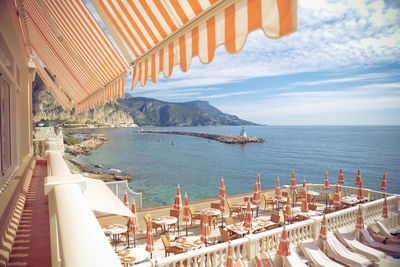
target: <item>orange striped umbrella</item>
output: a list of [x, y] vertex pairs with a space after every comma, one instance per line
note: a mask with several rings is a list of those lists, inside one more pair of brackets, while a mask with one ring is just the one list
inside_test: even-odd
[[386, 171], [384, 171], [383, 177], [381, 185], [381, 190], [383, 191], [387, 191], [387, 184], [386, 175]]
[[260, 197], [261, 191], [260, 178], [260, 174], [258, 174], [255, 185], [255, 191], [253, 197], [253, 204], [259, 206], [257, 205], [261, 204], [261, 199]]
[[358, 187], [359, 185], [357, 192], [357, 198], [358, 200], [362, 200], [364, 198], [363, 195], [363, 184], [361, 178], [358, 183]]
[[281, 235], [281, 239], [279, 244], [277, 253], [282, 256], [290, 256], [291, 254], [290, 250], [289, 249], [289, 242], [287, 237], [287, 233], [285, 227], [286, 226], [283, 226], [283, 230]]
[[388, 206], [386, 196], [384, 200], [383, 210], [382, 217], [386, 219], [388, 218]]
[[345, 180], [344, 182], [344, 177], [342, 168], [340, 168], [340, 170], [338, 178], [337, 184], [342, 185], [340, 184], [344, 184]]
[[154, 250], [154, 242], [152, 230], [152, 221], [150, 217], [147, 227], [147, 236], [146, 247], [146, 251], [150, 253], [151, 255]]
[[223, 177], [221, 179], [219, 194], [220, 205], [219, 209], [220, 209], [222, 215], [221, 217], [222, 227], [223, 225], [223, 216], [225, 209], [226, 194], [226, 192]]
[[326, 171], [325, 174], [325, 178], [324, 189], [326, 197], [326, 207], [328, 202], [328, 201], [327, 198], [328, 200], [328, 195], [330, 191], [330, 187], [328, 179], [328, 175]]
[[244, 225], [243, 223], [244, 228], [251, 228], [252, 226], [251, 219], [252, 221], [251, 210], [251, 205], [250, 207], [251, 203], [249, 201], [245, 212]]
[[183, 221], [186, 222], [186, 236], [188, 235], [187, 228], [187, 223], [190, 222], [190, 218], [189, 205], [187, 193], [185, 192], [184, 202], [183, 207]]
[[178, 183], [175, 197], [174, 209], [179, 211], [180, 209], [181, 211], [182, 205], [181, 194], [180, 190], [180, 186]]
[[358, 167], [357, 174], [355, 181], [355, 185], [358, 185], [361, 178], [361, 172], [359, 168]]
[[128, 206], [128, 210], [129, 208], [128, 195], [126, 190], [125, 192], [124, 195], [124, 203], [127, 208]]
[[303, 181], [302, 192], [302, 197], [301, 212], [308, 212], [307, 194], [306, 184], [306, 180], [305, 177]]
[[286, 205], [283, 213], [284, 217], [284, 220], [287, 221], [292, 217], [292, 211], [290, 205]]
[[296, 183], [294, 171], [292, 171], [292, 173], [290, 187], [291, 190], [295, 190], [296, 188]]
[[279, 175], [277, 178], [277, 180], [275, 192], [275, 198], [276, 200], [280, 200], [282, 197], [280, 187]]
[[319, 235], [319, 239], [323, 241], [327, 241], [327, 233], [326, 218], [324, 214], [323, 219], [321, 225], [321, 227]]
[[[134, 234], [134, 247], [136, 246], [135, 241], [135, 232], [139, 230], [139, 227], [137, 221], [137, 217], [130, 217], [128, 221], [129, 228], [129, 232], [133, 232]], [[131, 209], [133, 214], [136, 215], [136, 209], [135, 202], [133, 199], [132, 203], [132, 207]], [[129, 246], [129, 235], [128, 237], [128, 248]]]
[[207, 214], [203, 214], [202, 217], [201, 240], [202, 241], [207, 245], [207, 243], [210, 233], [208, 218]]
[[339, 188], [338, 184], [336, 184], [334, 196], [333, 201], [333, 205], [337, 207], [340, 207], [341, 205], [340, 199]]
[[256, 211], [256, 215], [258, 218], [258, 211], [259, 207], [258, 207], [261, 203], [261, 188], [260, 179], [260, 175], [258, 172], [258, 174], [255, 185], [255, 191], [253, 197], [253, 204], [257, 206]]
[[231, 245], [231, 244], [230, 240], [228, 244], [228, 249], [227, 258], [226, 267], [231, 267], [235, 266], [233, 264], [233, 249]]
[[359, 229], [360, 230], [364, 228], [364, 223], [363, 216], [362, 212], [361, 205], [358, 205], [359, 208], [358, 209], [356, 223], [356, 229]]

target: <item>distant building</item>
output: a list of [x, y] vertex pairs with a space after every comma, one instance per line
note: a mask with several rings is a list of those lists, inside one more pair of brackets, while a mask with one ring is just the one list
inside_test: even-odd
[[242, 129], [240, 136], [244, 137], [248, 137], [247, 136], [246, 132], [243, 126]]

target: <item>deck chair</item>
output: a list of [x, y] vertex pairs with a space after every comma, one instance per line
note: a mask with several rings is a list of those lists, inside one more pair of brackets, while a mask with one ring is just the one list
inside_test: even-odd
[[376, 225], [380, 231], [381, 231], [384, 236], [390, 239], [396, 238], [397, 239], [397, 237], [395, 237], [395, 236], [391, 234], [390, 230], [383, 224], [383, 222], [375, 220], [376, 224]]
[[333, 258], [338, 261], [347, 265], [354, 266], [368, 266], [372, 262], [358, 254], [352, 252], [348, 249], [336, 238], [332, 232], [328, 232], [327, 235], [327, 241], [323, 242], [325, 243], [325, 247], [330, 257]]
[[365, 245], [355, 239], [351, 232], [347, 229], [345, 228], [341, 228], [337, 230], [336, 234], [339, 240], [347, 247], [351, 250], [364, 256], [374, 261], [378, 261], [383, 258], [385, 257], [385, 253]]
[[272, 209], [274, 209], [276, 202], [275, 200], [270, 198], [268, 194], [269, 193], [266, 193], [263, 195], [264, 199], [264, 203], [265, 205], [264, 210], [268, 209], [267, 208], [267, 206], [272, 206]]
[[180, 214], [179, 210], [171, 209], [170, 212], [170, 216], [175, 217], [179, 220], [175, 223], [170, 225], [169, 224], [169, 228], [173, 228], [172, 227], [174, 228], [174, 232], [176, 232], [176, 229], [179, 223], [179, 221]]
[[370, 246], [376, 248], [393, 253], [399, 254], [400, 250], [400, 245], [392, 244], [386, 244], [376, 241], [370, 234], [367, 229], [367, 226], [364, 226], [364, 229], [361, 229], [360, 232], [361, 233], [363, 237]]
[[278, 224], [280, 220], [280, 216], [277, 214], [274, 213], [272, 214], [271, 215], [270, 221], [274, 223], [277, 223]]
[[319, 267], [323, 267], [327, 266], [334, 267], [339, 267], [344, 266], [331, 260], [317, 245], [312, 239], [310, 239], [304, 241], [300, 243], [300, 247], [303, 253], [312, 265]]
[[164, 246], [165, 252], [165, 257], [166, 257], [171, 253], [176, 254], [180, 254], [185, 252], [185, 251], [176, 246], [171, 246], [170, 244], [170, 240], [168, 235], [165, 234], [161, 236], [162, 241]]
[[265, 253], [255, 257], [255, 265], [258, 267], [274, 267], [273, 262], [269, 254]]
[[301, 191], [300, 194], [297, 190], [297, 189], [294, 190], [295, 194], [295, 200], [294, 201], [295, 203], [300, 202], [303, 200], [301, 195]]
[[308, 209], [312, 211], [316, 211], [317, 210], [317, 206], [313, 204], [309, 203], [311, 204], [308, 204]]
[[196, 213], [193, 206], [190, 206], [189, 209], [189, 211], [191, 219], [191, 224], [192, 226], [194, 221], [199, 220], [201, 223], [201, 215], [200, 213]]
[[218, 209], [219, 211], [220, 207], [220, 204], [218, 203], [211, 203], [211, 206], [209, 207], [216, 209]]
[[[160, 226], [162, 225], [157, 224], [153, 222], [152, 223], [152, 230], [153, 228], [156, 232], [156, 236], [158, 234], [157, 229], [162, 227]], [[151, 215], [150, 214], [146, 214], [145, 213], [144, 218], [146, 225], [146, 229], [148, 224], [148, 223], [151, 217]]]
[[288, 256], [282, 256], [284, 264], [284, 266], [297, 267], [304, 267], [308, 266], [306, 263], [306, 261], [302, 260], [300, 256], [298, 254], [294, 246], [290, 246], [290, 255]]
[[225, 229], [221, 227], [219, 227], [220, 232], [221, 242], [225, 242], [236, 239], [240, 238], [241, 237], [237, 234], [235, 234], [229, 235], [228, 230]]
[[227, 217], [225, 218], [226, 224], [226, 225], [230, 225], [235, 223], [235, 220], [231, 217]]
[[230, 215], [229, 215], [231, 218], [234, 212], [238, 213], [238, 215], [239, 215], [241, 211], [239, 207], [237, 206], [233, 206], [230, 200], [227, 200], [227, 203]]

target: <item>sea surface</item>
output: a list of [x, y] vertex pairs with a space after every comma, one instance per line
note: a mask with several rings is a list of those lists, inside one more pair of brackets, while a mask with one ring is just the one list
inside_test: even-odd
[[[304, 176], [309, 183], [323, 183], [325, 171], [327, 171], [330, 183], [335, 184], [342, 166], [346, 185], [354, 185], [357, 169], [360, 168], [364, 187], [379, 191], [384, 169], [387, 173], [388, 191], [394, 193], [400, 193], [400, 126], [253, 126], [245, 127], [247, 135], [261, 137], [268, 142], [261, 144], [231, 145], [191, 136], [134, 133], [138, 128], [82, 130], [103, 133], [111, 139], [89, 156], [79, 156], [78, 161], [90, 167], [101, 164], [105, 168], [114, 168], [120, 170], [123, 174], [132, 176], [132, 181], [128, 184], [132, 190], [143, 193], [143, 208], [173, 204], [177, 184], [180, 184], [182, 195], [187, 192], [189, 201], [193, 201], [218, 197], [220, 178], [224, 178], [227, 194], [232, 195], [254, 191], [254, 184], [258, 173], [260, 173], [262, 190], [275, 187], [278, 175], [282, 184], [290, 184], [292, 170], [294, 170], [297, 183], [302, 183]], [[222, 126], [220, 127], [165, 127], [161, 128], [149, 127], [144, 129], [177, 130], [240, 134], [242, 128], [238, 126]]]

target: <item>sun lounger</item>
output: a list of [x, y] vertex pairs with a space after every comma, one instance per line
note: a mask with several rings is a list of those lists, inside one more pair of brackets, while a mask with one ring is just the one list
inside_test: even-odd
[[290, 246], [290, 249], [291, 255], [282, 257], [284, 262], [284, 266], [297, 267], [307, 267], [307, 264], [301, 259], [296, 250], [293, 246]]
[[306, 241], [301, 242], [300, 247], [303, 253], [306, 257], [314, 266], [321, 267], [329, 266], [330, 267], [340, 267], [344, 265], [342, 265], [333, 261], [321, 250], [320, 249], [314, 241], [315, 240], [306, 240]]
[[374, 261], [378, 261], [383, 258], [385, 257], [385, 253], [365, 245], [355, 239], [351, 232], [349, 232], [346, 228], [342, 228], [337, 231], [337, 236], [339, 240], [351, 250], [364, 256]]
[[265, 253], [255, 257], [255, 262], [257, 267], [274, 267], [272, 260], [269, 254]]
[[374, 239], [372, 237], [369, 233], [367, 229], [367, 226], [364, 226], [364, 229], [360, 230], [362, 235], [369, 245], [375, 248], [381, 249], [386, 251], [394, 253], [399, 254], [400, 250], [400, 245], [390, 244], [386, 244], [379, 242], [378, 242]]
[[374, 221], [376, 222], [376, 226], [377, 226], [384, 236], [391, 239], [396, 238], [395, 236], [391, 234], [388, 228], [380, 221]]
[[352, 252], [349, 250], [342, 244], [340, 242], [334, 235], [332, 232], [328, 232], [327, 235], [327, 241], [325, 241], [325, 247], [327, 250], [329, 256], [334, 259], [347, 265], [354, 266], [366, 266], [372, 263], [371, 262], [371, 261], [360, 255]]

